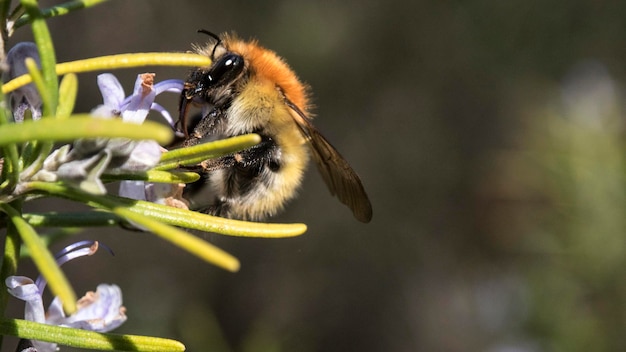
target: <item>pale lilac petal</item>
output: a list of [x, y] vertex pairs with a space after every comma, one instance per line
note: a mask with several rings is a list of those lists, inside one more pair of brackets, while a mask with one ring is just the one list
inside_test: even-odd
[[75, 185], [84, 191], [94, 194], [106, 194], [106, 189], [101, 180], [101, 176], [112, 158], [110, 150], [104, 149], [102, 151], [87, 159], [71, 161], [60, 166], [57, 171], [57, 174], [59, 178]]
[[[57, 297], [55, 297], [49, 307], [46, 313], [45, 323], [49, 325], [60, 326], [64, 322], [66, 317], [63, 309], [61, 300]], [[58, 350], [56, 344], [42, 342], [40, 341], [34, 341], [37, 352], [43, 351], [50, 352], [57, 352]]]
[[[108, 332], [118, 327], [126, 321], [127, 317], [125, 313], [126, 309], [122, 304], [122, 292], [118, 286], [102, 284], [97, 287], [96, 292], [89, 292], [77, 302], [77, 312], [69, 317], [65, 316], [61, 302], [58, 297], [54, 298], [47, 312], [44, 311], [42, 296], [43, 288], [39, 287], [32, 279], [21, 276], [10, 276], [5, 281], [9, 293], [17, 298], [25, 301], [25, 311], [24, 318], [27, 320], [51, 325], [71, 327], [99, 332]], [[82, 241], [67, 246], [55, 256], [59, 265], [76, 258], [93, 254], [98, 250], [98, 242], [92, 241]], [[37, 352], [57, 352], [57, 345], [53, 343], [31, 341]], [[37, 280], [43, 282], [45, 287], [45, 280]]]
[[41, 292], [33, 280], [27, 277], [19, 276], [10, 276], [5, 281], [9, 293], [15, 297], [24, 301], [25, 301], [25, 319], [31, 321], [42, 323], [45, 323], [45, 312]]
[[49, 307], [46, 313], [46, 318], [45, 323], [51, 325], [60, 325], [64, 320], [66, 316], [63, 308], [61, 300], [57, 297], [55, 297]]
[[154, 101], [156, 94], [153, 83], [154, 74], [140, 74], [137, 78], [132, 97], [128, 105], [122, 108], [122, 117], [123, 121], [133, 123], [139, 124], [143, 123], [149, 112], [151, 106]]
[[144, 181], [121, 181], [119, 189], [119, 196], [137, 200], [146, 200], [146, 196], [145, 183]]
[[134, 96], [131, 102], [127, 108], [122, 111], [121, 115], [124, 122], [139, 124], [142, 124], [145, 120], [149, 112], [153, 99], [144, 99], [144, 97]]
[[159, 204], [161, 204], [176, 208], [185, 209], [189, 209], [189, 203], [183, 197], [184, 184], [156, 183], [147, 183], [145, 192], [147, 201]]
[[37, 286], [30, 278], [22, 276], [9, 276], [5, 281], [5, 285], [6, 285], [10, 294], [19, 299], [26, 301], [32, 300], [36, 297], [41, 297], [41, 293]]
[[[110, 140], [109, 138], [96, 137], [98, 138], [82, 138], [74, 141], [72, 146], [70, 158], [73, 159], [81, 159], [85, 157], [89, 157], [94, 155], [103, 150], [108, 144]], [[69, 160], [65, 160], [66, 163]]]
[[124, 157], [129, 156], [138, 145], [139, 142], [125, 138], [112, 138], [107, 145], [107, 147], [112, 153], [112, 157]]
[[138, 200], [146, 201], [169, 206], [182, 209], [189, 209], [189, 204], [183, 197], [184, 184], [156, 183], [152, 183], [140, 181], [123, 181], [120, 185], [119, 194], [120, 196]]
[[[154, 88], [156, 95], [166, 92], [168, 92], [180, 94], [184, 87], [184, 81], [176, 79], [165, 80], [154, 84]], [[126, 97], [120, 105], [122, 108], [128, 105], [133, 97], [133, 95]]]
[[104, 73], [97, 76], [97, 83], [103, 97], [104, 105], [110, 108], [118, 109], [125, 97], [125, 94], [122, 86], [118, 79], [112, 74], [108, 73]]
[[122, 305], [122, 296], [121, 289], [116, 285], [99, 284], [95, 293], [89, 292], [82, 298], [78, 302], [79, 308], [77, 312], [66, 319], [61, 325], [77, 328], [99, 332], [108, 332], [120, 326], [127, 318], [125, 314], [125, 309]]
[[174, 184], [158, 183], [152, 183], [146, 186], [146, 197], [148, 201], [159, 204], [165, 204], [166, 198], [172, 194], [173, 187], [178, 186]]
[[44, 342], [35, 340], [31, 341], [36, 351], [37, 352], [58, 352], [58, 349], [57, 344], [53, 343]]
[[35, 43], [31, 42], [19, 42], [14, 46], [10, 49], [6, 56], [7, 64], [9, 65], [8, 76], [9, 79], [13, 79], [19, 76], [29, 73], [29, 72], [24, 62], [27, 58], [33, 58], [39, 65], [40, 61], [38, 49]]
[[146, 171], [157, 165], [161, 158], [162, 150], [158, 143], [152, 140], [142, 140], [137, 142], [135, 147], [127, 158], [121, 165], [118, 164], [115, 168], [111, 168], [107, 171], [111, 173], [130, 172], [137, 172]]

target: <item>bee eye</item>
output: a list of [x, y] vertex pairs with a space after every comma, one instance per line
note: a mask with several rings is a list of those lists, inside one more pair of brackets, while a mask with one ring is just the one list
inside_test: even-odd
[[230, 53], [219, 58], [212, 67], [207, 77], [209, 85], [216, 85], [216, 84], [229, 82], [237, 78], [243, 69], [244, 65], [244, 61], [241, 55]]

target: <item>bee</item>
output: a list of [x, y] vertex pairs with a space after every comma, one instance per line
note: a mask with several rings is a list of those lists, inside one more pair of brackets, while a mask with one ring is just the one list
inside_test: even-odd
[[[204, 30], [199, 30], [211, 38], [205, 46], [193, 46], [196, 53], [209, 56], [212, 60], [211, 66], [196, 68], [190, 72], [180, 97], [180, 113], [178, 124], [185, 134], [184, 146], [192, 146], [207, 140], [231, 137], [251, 133], [261, 135], [261, 142], [257, 145], [236, 153], [201, 163], [201, 167], [216, 198], [214, 202], [202, 211], [209, 214], [237, 219], [258, 221], [274, 215], [284, 208], [285, 203], [293, 198], [301, 182], [311, 154], [323, 178], [331, 193], [351, 209], [357, 220], [368, 223], [372, 216], [371, 204], [358, 176], [348, 163], [313, 125], [311, 120], [308, 89], [284, 61], [274, 52], [258, 45], [257, 41], [244, 41], [232, 34], [217, 35]], [[198, 122], [191, 126], [187, 116], [190, 105], [200, 106], [202, 111]]]

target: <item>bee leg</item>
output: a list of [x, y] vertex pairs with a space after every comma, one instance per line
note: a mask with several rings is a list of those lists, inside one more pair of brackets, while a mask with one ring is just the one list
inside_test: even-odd
[[183, 147], [193, 146], [201, 143], [205, 137], [215, 134], [225, 120], [225, 115], [222, 109], [218, 108], [212, 108], [206, 115], [199, 117], [195, 117], [193, 127], [185, 131], [188, 135], [187, 139], [183, 143]]
[[[259, 191], [265, 189], [269, 175], [279, 170], [281, 166], [281, 150], [271, 137], [262, 136], [262, 141], [257, 145], [234, 154], [203, 162], [204, 174], [211, 174], [206, 170], [220, 170], [219, 178], [211, 177], [210, 181], [215, 191], [216, 198], [212, 204], [199, 211], [212, 215], [243, 220], [251, 220], [255, 221], [263, 219], [267, 214], [258, 211], [257, 202], [265, 202]], [[259, 193], [256, 197], [252, 195]]]
[[281, 150], [274, 140], [270, 137], [262, 135], [261, 142], [258, 144], [233, 155], [235, 165], [241, 173], [251, 173], [251, 177], [255, 177], [266, 167], [275, 173], [280, 168], [281, 162]]
[[221, 217], [232, 218], [232, 214], [230, 212], [230, 205], [227, 199], [223, 199], [216, 198], [215, 203], [207, 207], [200, 209], [199, 211], [206, 214]]
[[[226, 156], [214, 159], [206, 160], [197, 165], [183, 167], [186, 171], [194, 172], [200, 175], [200, 179], [186, 185], [184, 191], [184, 198], [188, 199], [199, 193], [208, 181], [210, 173], [216, 170], [229, 168], [235, 166], [235, 161], [232, 155]], [[201, 209], [198, 210], [205, 213], [207, 213]]]

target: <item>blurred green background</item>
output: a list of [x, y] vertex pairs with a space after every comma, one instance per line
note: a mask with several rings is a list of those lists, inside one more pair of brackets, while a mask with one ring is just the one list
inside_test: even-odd
[[[83, 231], [78, 237], [100, 240], [115, 250], [115, 258], [102, 253], [65, 267], [77, 291], [93, 290], [100, 281], [121, 285], [130, 319], [117, 332], [164, 336], [184, 340], [189, 351], [626, 351], [626, 168], [624, 90], [626, 51], [626, 1], [370, 1], [350, 2], [264, 1], [215, 1], [115, 0], [98, 7], [49, 21], [59, 62], [124, 52], [184, 51], [206, 39], [195, 30], [235, 31], [244, 38], [254, 37], [284, 57], [313, 91], [317, 126], [360, 174], [374, 207], [374, 219], [369, 225], [360, 224], [328, 191], [314, 168], [310, 168], [299, 196], [275, 222], [305, 222], [310, 230], [298, 239], [258, 240], [199, 234], [240, 258], [242, 270], [233, 275], [208, 265], [153, 236], [114, 228]], [[88, 111], [101, 102], [93, 74], [81, 74], [78, 111]], [[187, 69], [152, 68], [158, 80], [185, 77]], [[137, 70], [116, 72], [126, 89], [131, 90]], [[158, 100], [175, 112], [177, 97], [167, 96]], [[15, 34], [14, 42], [31, 38], [27, 28]], [[70, 209], [73, 204], [56, 202], [53, 207]], [[16, 317], [22, 305], [15, 300]]]

